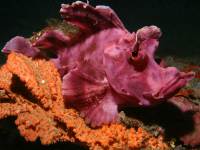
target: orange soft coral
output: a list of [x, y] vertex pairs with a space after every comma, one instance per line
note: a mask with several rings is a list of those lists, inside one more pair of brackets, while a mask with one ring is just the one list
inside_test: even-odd
[[83, 143], [91, 149], [139, 149], [143, 148], [158, 149], [168, 149], [167, 144], [163, 142], [163, 137], [156, 138], [145, 130], [141, 128], [136, 129], [132, 128], [128, 129], [123, 125], [119, 124], [104, 125], [103, 127], [96, 129], [92, 129], [86, 125], [83, 119], [81, 118], [76, 110], [69, 108], [65, 108], [61, 91], [61, 80], [56, 69], [52, 63], [43, 59], [31, 59], [21, 54], [11, 53], [8, 57], [7, 63], [0, 69], [0, 119], [15, 115], [17, 118], [15, 122], [22, 136], [28, 141], [34, 141], [38, 138], [40, 138], [42, 144], [51, 144], [60, 141], [66, 141]]

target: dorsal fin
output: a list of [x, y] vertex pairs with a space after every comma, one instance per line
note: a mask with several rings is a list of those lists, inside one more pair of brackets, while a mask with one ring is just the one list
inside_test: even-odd
[[[65, 22], [61, 22], [59, 26], [58, 24], [56, 27], [45, 28], [47, 29], [33, 42], [33, 46], [44, 50], [48, 50], [52, 51], [53, 50], [55, 54], [56, 53], [61, 50], [66, 49], [66, 48], [77, 44], [94, 34], [103, 30], [111, 28], [118, 28], [127, 31], [123, 24], [116, 14], [110, 7], [104, 6], [98, 6], [94, 7], [86, 3], [80, 1], [76, 1], [70, 5], [68, 4], [62, 4], [61, 7], [60, 11], [61, 15]], [[65, 33], [62, 29], [66, 27], [65, 26], [76, 31], [75, 33]]]
[[78, 2], [75, 2], [70, 5], [66, 4], [62, 4], [61, 6], [60, 13], [64, 20], [79, 27], [80, 29], [89, 31], [87, 32], [89, 33], [93, 33], [104, 29], [111, 28], [120, 28], [124, 30], [126, 30], [126, 29], [121, 21], [116, 14], [110, 7], [104, 6], [98, 6], [94, 7], [86, 3], [80, 1], [76, 1]]

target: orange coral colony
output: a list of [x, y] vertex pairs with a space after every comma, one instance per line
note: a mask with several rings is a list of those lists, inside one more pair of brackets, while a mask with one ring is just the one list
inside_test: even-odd
[[66, 141], [82, 143], [90, 149], [139, 149], [143, 148], [158, 149], [169, 149], [168, 145], [163, 141], [163, 137], [156, 137], [141, 128], [136, 129], [132, 128], [128, 129], [122, 124], [117, 124], [105, 125], [99, 128], [95, 129], [90, 128], [79, 115], [76, 110], [66, 107], [63, 101], [61, 90], [61, 80], [59, 74], [54, 66], [54, 64], [47, 60], [43, 59], [35, 59], [29, 58], [21, 54], [11, 53], [8, 57], [7, 63], [1, 67], [0, 72], [0, 119], [2, 119], [11, 116], [17, 116], [15, 123], [18, 128], [21, 135], [28, 141], [35, 141], [38, 137], [41, 141], [41, 143], [45, 145], [55, 143], [59, 141]]

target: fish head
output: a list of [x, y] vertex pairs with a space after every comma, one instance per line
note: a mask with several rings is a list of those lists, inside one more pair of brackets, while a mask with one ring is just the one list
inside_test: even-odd
[[139, 30], [138, 32], [130, 34], [120, 39], [118, 43], [110, 47], [104, 51], [104, 56], [103, 61], [106, 75], [110, 86], [117, 95], [126, 97], [127, 101], [123, 98], [117, 103], [124, 104], [130, 104], [134, 106], [150, 106], [161, 102], [169, 98], [178, 92], [178, 90], [187, 84], [187, 82], [193, 78], [194, 74], [193, 72], [185, 73], [180, 71], [174, 67], [164, 67], [158, 63], [155, 59], [155, 53], [159, 44], [158, 38], [159, 38], [161, 34], [160, 29], [154, 26], [146, 27]]

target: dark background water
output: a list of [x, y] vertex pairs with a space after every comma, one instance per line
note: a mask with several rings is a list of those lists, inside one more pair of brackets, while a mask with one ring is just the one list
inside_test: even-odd
[[[112, 7], [116, 12], [122, 20], [126, 27], [131, 31], [135, 31], [140, 28], [147, 25], [156, 25], [162, 29], [163, 35], [161, 39], [159, 50], [159, 55], [172, 55], [178, 57], [200, 57], [200, 2], [197, 0], [131, 0], [90, 0], [90, 4], [95, 5], [99, 4], [104, 5], [108, 5]], [[6, 0], [4, 1], [2, 0], [0, 4], [0, 48], [2, 48], [7, 41], [14, 36], [19, 35], [27, 37], [31, 36], [32, 32], [38, 31], [46, 25], [46, 20], [50, 18], [60, 18], [59, 11], [61, 3], [70, 3], [74, 1], [70, 0]], [[15, 136], [11, 138], [9, 135], [5, 135], [5, 137], [0, 136], [0, 149], [12, 149], [16, 146], [20, 146], [21, 149], [25, 148], [32, 149], [47, 149], [47, 147], [42, 147], [37, 143], [32, 145], [30, 144], [24, 144], [25, 142], [23, 138], [19, 139], [19, 135], [15, 140]], [[56, 146], [48, 147], [48, 149], [61, 149], [62, 145], [58, 145]], [[0, 56], [0, 63], [4, 63], [5, 59], [1, 53]], [[68, 144], [65, 147], [71, 149]], [[79, 147], [73, 147], [73, 149], [79, 149]], [[2, 146], [3, 142], [6, 145]], [[13, 141], [17, 141], [14, 144]]]
[[[159, 54], [164, 55], [172, 55], [185, 57], [189, 56], [194, 57], [200, 56], [200, 2], [196, 0], [138, 0], [90, 0], [90, 4], [95, 5], [99, 4], [104, 5], [108, 5], [112, 7], [116, 12], [122, 20], [127, 28], [131, 31], [135, 31], [140, 28], [146, 25], [156, 25], [162, 29], [163, 35], [161, 39], [159, 50]], [[28, 37], [33, 33], [31, 32], [37, 31], [44, 27], [47, 19], [53, 17], [60, 18], [59, 11], [61, 3], [70, 3], [74, 1], [70, 0], [31, 0], [33, 1], [25, 0], [7, 0], [1, 1], [0, 8], [0, 16], [1, 20], [0, 27], [0, 48], [12, 37], [18, 35]]]

